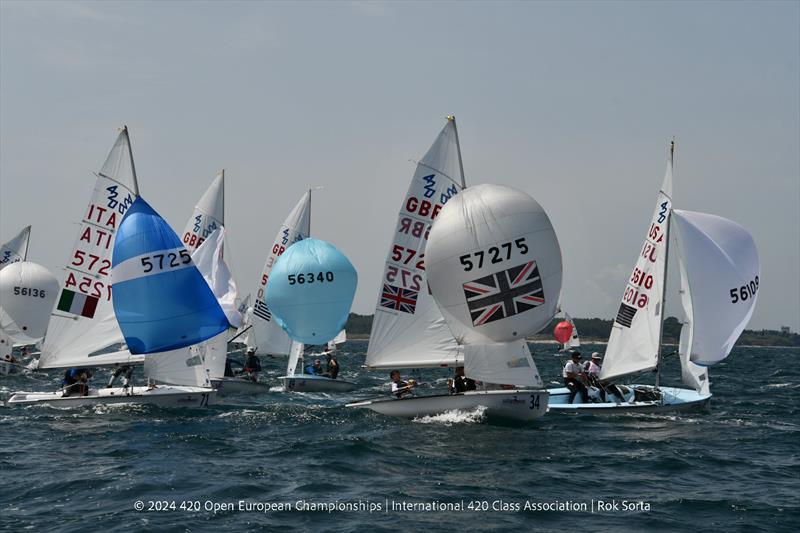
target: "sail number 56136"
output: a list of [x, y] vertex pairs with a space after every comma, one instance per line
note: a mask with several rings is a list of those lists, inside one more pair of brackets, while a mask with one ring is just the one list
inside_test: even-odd
[[743, 302], [755, 296], [758, 290], [759, 284], [759, 277], [755, 276], [753, 280], [748, 283], [737, 288], [732, 288], [729, 292], [731, 300], [731, 303]]
[[518, 239], [490, 247], [487, 251], [480, 250], [459, 256], [459, 260], [466, 272], [471, 271], [475, 266], [476, 261], [478, 270], [483, 267], [485, 259], [493, 264], [499, 263], [511, 259], [512, 250], [515, 246], [522, 255], [526, 254], [529, 250], [524, 237]]

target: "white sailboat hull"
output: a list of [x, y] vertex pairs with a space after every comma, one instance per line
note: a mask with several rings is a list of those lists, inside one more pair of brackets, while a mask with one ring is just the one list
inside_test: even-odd
[[134, 387], [126, 389], [121, 387], [90, 389], [89, 394], [85, 396], [79, 396], [75, 395], [64, 397], [61, 390], [53, 392], [17, 392], [6, 402], [6, 406], [49, 405], [60, 408], [68, 408], [104, 404], [124, 404], [128, 403], [145, 404], [172, 407], [205, 407], [215, 402], [216, 392], [212, 389], [201, 387], [164, 385], [160, 385], [154, 388], [142, 387]]
[[237, 377], [226, 377], [219, 380], [212, 380], [212, 384], [219, 396], [224, 396], [236, 394], [265, 394], [270, 391], [270, 387], [265, 384], [245, 378]]
[[328, 377], [308, 374], [299, 374], [301, 375], [283, 376], [279, 378], [282, 382], [286, 392], [342, 392], [351, 391], [357, 388], [356, 383], [339, 379], [332, 379]]
[[671, 412], [708, 409], [712, 394], [702, 394], [690, 389], [667, 387], [659, 387], [662, 394], [661, 400], [643, 401], [635, 401], [633, 397], [633, 389], [637, 387], [654, 388], [647, 385], [629, 385], [630, 392], [624, 394], [625, 402], [614, 401], [615, 397], [611, 393], [606, 393], [607, 402], [589, 403], [581, 403], [579, 393], [572, 404], [568, 404], [570, 392], [568, 388], [560, 388], [548, 389], [550, 395], [549, 412], [572, 413], [616, 414], [625, 413], [650, 413]]
[[370, 409], [383, 415], [410, 418], [435, 415], [454, 410], [463, 410], [470, 411], [480, 407], [486, 408], [485, 413], [488, 417], [527, 421], [542, 417], [547, 411], [549, 393], [545, 390], [530, 390], [517, 389], [513, 390], [471, 391], [462, 394], [409, 397], [400, 399], [392, 398], [384, 398], [348, 404], [347, 407]]

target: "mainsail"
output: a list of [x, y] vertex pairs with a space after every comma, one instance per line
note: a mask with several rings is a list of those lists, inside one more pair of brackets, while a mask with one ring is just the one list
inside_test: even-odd
[[234, 327], [241, 327], [243, 323], [242, 316], [238, 309], [237, 299], [238, 295], [237, 286], [224, 257], [226, 230], [222, 225], [210, 234], [204, 241], [192, 254], [192, 259], [214, 294], [228, 321]]
[[0, 245], [0, 270], [12, 263], [25, 260], [30, 238], [31, 226], [27, 226], [20, 231], [14, 238], [4, 244]]
[[258, 355], [288, 355], [290, 350], [291, 341], [287, 334], [275, 321], [265, 299], [268, 280], [273, 267], [278, 258], [291, 245], [310, 236], [310, 191], [307, 191], [302, 197], [286, 218], [274, 240], [260, 277], [258, 288], [252, 308], [247, 309], [245, 320], [245, 326], [249, 328], [244, 341], [249, 348], [255, 348]]
[[182, 241], [185, 248], [191, 253], [195, 250], [216, 230], [224, 225], [224, 169], [214, 180], [197, 205], [183, 232]]
[[565, 320], [571, 324], [573, 329], [569, 340], [563, 345], [563, 350], [567, 351], [576, 349], [580, 347], [580, 340], [578, 330], [571, 316], [565, 311], [564, 314]]
[[685, 352], [692, 363], [705, 366], [711, 365], [726, 358], [754, 312], [759, 287], [760, 269], [758, 253], [751, 235], [739, 224], [721, 217], [704, 213], [680, 210], [673, 210], [673, 219], [677, 232], [677, 239], [681, 269], [684, 310], [692, 330]]
[[613, 324], [600, 376], [604, 380], [637, 372], [657, 368], [659, 356], [661, 324], [663, 319], [663, 291], [666, 275], [669, 219], [672, 206], [672, 162], [670, 157], [668, 161], [666, 172], [646, 237], [631, 275], [628, 280], [617, 315]]
[[460, 166], [455, 122], [449, 119], [433, 144], [417, 166], [400, 210], [394, 235], [389, 248], [370, 335], [366, 365], [372, 369], [402, 367], [413, 368], [463, 365], [463, 354], [428, 290], [425, 266], [425, 253], [429, 232], [434, 220], [448, 200], [459, 193], [462, 188], [459, 178]]
[[53, 368], [143, 361], [141, 357], [132, 356], [125, 348], [123, 337], [114, 314], [111, 285], [111, 258], [116, 230], [122, 218], [139, 194], [127, 128], [123, 128], [97, 177], [93, 193], [80, 225], [77, 238], [65, 269], [65, 276], [38, 363], [38, 368]]

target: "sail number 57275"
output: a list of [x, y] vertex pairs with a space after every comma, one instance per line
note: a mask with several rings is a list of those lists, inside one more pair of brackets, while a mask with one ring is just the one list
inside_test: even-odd
[[490, 247], [487, 251], [480, 250], [459, 256], [459, 260], [463, 267], [464, 271], [470, 271], [477, 265], [478, 269], [482, 268], [485, 260], [494, 264], [502, 262], [511, 259], [512, 250], [515, 246], [522, 255], [526, 254], [529, 250], [524, 237], [518, 239]]
[[731, 300], [731, 303], [743, 302], [755, 296], [758, 290], [759, 284], [759, 277], [755, 276], [753, 280], [748, 283], [737, 288], [732, 288], [729, 292]]

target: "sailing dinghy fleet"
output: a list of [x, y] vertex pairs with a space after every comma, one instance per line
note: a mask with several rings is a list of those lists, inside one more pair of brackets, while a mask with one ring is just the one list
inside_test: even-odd
[[[613, 413], [706, 408], [711, 400], [707, 367], [726, 358], [755, 310], [760, 274], [758, 255], [751, 234], [734, 222], [714, 215], [672, 209], [673, 146], [646, 239], [625, 289], [594, 391], [587, 399], [573, 388], [545, 388], [525, 338], [545, 328], [561, 309], [563, 265], [559, 242], [547, 213], [536, 200], [523, 191], [492, 183], [467, 186], [455, 118], [451, 116], [417, 167], [401, 205], [380, 284], [365, 365], [369, 371], [450, 368], [470, 386], [441, 393], [404, 381], [395, 394], [349, 403], [347, 407], [407, 418], [481, 409], [488, 417], [528, 421], [556, 412]], [[338, 377], [338, 364], [326, 375], [305, 372], [305, 344], [327, 345], [327, 351], [309, 356], [334, 358], [335, 347], [346, 339], [344, 329], [358, 282], [355, 268], [334, 244], [311, 238], [311, 189], [289, 213], [271, 244], [255, 292], [242, 301], [232, 274], [225, 239], [225, 174], [222, 170], [200, 200], [180, 237], [140, 195], [127, 128], [123, 128], [97, 177], [60, 284], [44, 267], [26, 261], [29, 227], [0, 248], [0, 357], [19, 345], [44, 341], [37, 368], [69, 370], [142, 365], [148, 385], [87, 388], [85, 369], [80, 381], [55, 391], [14, 393], [7, 405], [49, 404], [63, 407], [107, 403], [144, 403], [168, 406], [208, 406], [227, 393], [266, 393], [270, 388], [249, 372], [231, 375], [229, 345], [238, 338], [250, 361], [260, 356], [287, 356], [287, 373], [279, 379], [285, 392], [342, 392], [356, 389], [356, 383]], [[684, 388], [660, 386], [668, 258], [673, 249], [678, 255], [683, 323], [679, 351]], [[565, 352], [581, 345], [574, 322], [567, 313], [555, 332]], [[622, 378], [656, 370], [655, 385], [621, 384]], [[597, 396], [597, 390], [614, 389], [620, 393]]]

